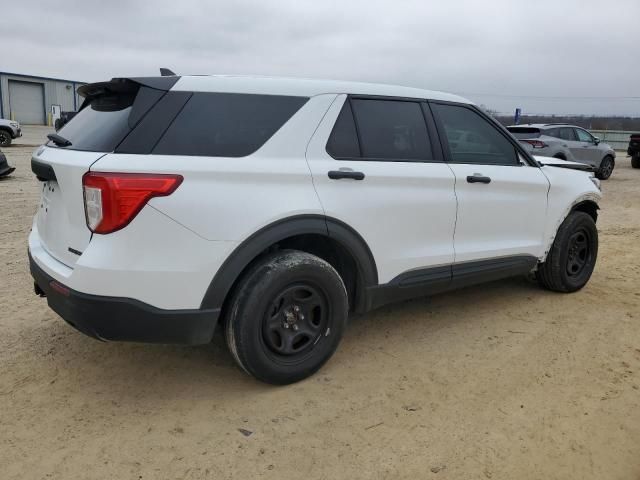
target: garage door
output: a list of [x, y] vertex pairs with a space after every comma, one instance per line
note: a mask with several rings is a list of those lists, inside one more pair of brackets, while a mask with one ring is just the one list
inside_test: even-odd
[[12, 118], [18, 121], [22, 124], [27, 124], [40, 125], [45, 124], [44, 99], [43, 84], [39, 83], [14, 81], [9, 80], [9, 102]]

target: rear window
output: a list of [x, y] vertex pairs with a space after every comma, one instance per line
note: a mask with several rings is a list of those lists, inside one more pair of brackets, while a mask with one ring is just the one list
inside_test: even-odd
[[242, 157], [254, 153], [300, 109], [309, 98], [305, 97], [249, 94], [220, 93], [194, 93], [187, 103], [177, 116], [153, 150], [152, 154], [171, 155]]
[[508, 131], [517, 139], [528, 139], [537, 138], [542, 134], [538, 128], [524, 127], [507, 127]]
[[[86, 106], [68, 123], [57, 134], [70, 141], [72, 145], [68, 149], [85, 151], [112, 152], [131, 130], [128, 121], [135, 95], [120, 95], [102, 96], [94, 99]], [[52, 142], [48, 142], [48, 146], [56, 147]]]

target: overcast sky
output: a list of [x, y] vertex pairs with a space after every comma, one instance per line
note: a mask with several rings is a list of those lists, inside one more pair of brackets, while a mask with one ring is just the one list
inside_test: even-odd
[[167, 66], [179, 74], [231, 73], [317, 77], [399, 84], [458, 93], [502, 113], [521, 106], [525, 113], [594, 113], [640, 115], [640, 0], [431, 0], [413, 1], [243, 0], [239, 1], [171, 0], [33, 0], [7, 1], [3, 1], [0, 16], [0, 71], [48, 76], [83, 81], [98, 81], [117, 76], [157, 75], [159, 66]]

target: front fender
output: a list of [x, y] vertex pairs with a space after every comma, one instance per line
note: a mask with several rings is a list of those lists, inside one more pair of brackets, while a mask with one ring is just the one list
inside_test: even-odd
[[560, 226], [572, 211], [576, 210], [577, 207], [588, 202], [595, 204], [595, 209], [599, 210], [599, 201], [601, 200], [601, 196], [593, 192], [587, 192], [577, 197], [572, 203], [562, 210], [560, 215], [555, 220], [552, 226], [548, 231], [546, 237], [544, 255], [540, 260], [544, 262], [552, 246]]

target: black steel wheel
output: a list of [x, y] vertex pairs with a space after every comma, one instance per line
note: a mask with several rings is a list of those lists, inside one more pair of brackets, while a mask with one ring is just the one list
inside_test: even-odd
[[585, 228], [581, 228], [570, 236], [568, 242], [568, 248], [566, 266], [567, 275], [570, 277], [579, 277], [587, 266], [590, 265], [591, 259], [591, 255], [589, 238], [590, 232]]
[[339, 274], [330, 264], [316, 256], [295, 250], [283, 250], [268, 255], [256, 263], [242, 278], [225, 313], [225, 331], [228, 346], [237, 363], [248, 373], [262, 381], [274, 384], [289, 384], [307, 377], [319, 369], [333, 354], [342, 336], [348, 315], [348, 299], [344, 284]]
[[594, 220], [588, 213], [575, 211], [570, 213], [559, 228], [551, 248], [544, 263], [540, 264], [536, 273], [539, 283], [547, 289], [560, 292], [574, 292], [585, 286], [594, 271], [598, 250], [598, 235]]
[[10, 133], [6, 130], [2, 129], [0, 129], [0, 147], [6, 147], [10, 146], [12, 142], [12, 138]]
[[307, 282], [301, 282], [284, 288], [277, 296], [265, 313], [263, 321], [263, 340], [264, 344], [274, 356], [282, 361], [296, 361], [309, 352], [328, 328], [330, 308], [325, 293], [320, 287]]
[[601, 180], [607, 180], [611, 175], [614, 169], [615, 163], [613, 158], [608, 154], [602, 161], [598, 170], [596, 173], [596, 177]]

